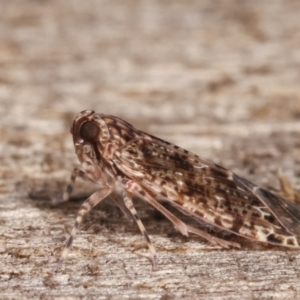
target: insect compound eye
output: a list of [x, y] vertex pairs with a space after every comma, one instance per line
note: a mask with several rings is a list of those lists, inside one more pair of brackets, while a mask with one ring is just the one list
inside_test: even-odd
[[94, 139], [98, 136], [99, 132], [99, 128], [97, 125], [90, 121], [87, 121], [81, 126], [80, 131], [81, 138], [85, 140], [92, 140]]

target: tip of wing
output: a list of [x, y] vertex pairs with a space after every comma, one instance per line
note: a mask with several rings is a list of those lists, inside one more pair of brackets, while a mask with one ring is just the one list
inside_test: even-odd
[[296, 236], [300, 236], [300, 206], [292, 202], [290, 202], [280, 197], [275, 195], [267, 190], [261, 188], [248, 181], [247, 180], [236, 175], [234, 175], [234, 181], [253, 194], [263, 202], [270, 210], [285, 229]]

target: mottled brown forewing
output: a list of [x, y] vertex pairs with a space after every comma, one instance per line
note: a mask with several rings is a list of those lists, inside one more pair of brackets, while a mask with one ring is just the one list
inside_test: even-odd
[[[299, 234], [299, 219], [300, 211], [299, 206], [287, 202], [271, 193], [252, 185], [247, 181], [221, 167], [202, 159], [196, 155], [176, 146], [151, 137], [151, 139], [136, 139], [128, 143], [116, 152], [115, 162], [119, 169], [132, 179], [138, 182], [158, 198], [163, 198], [181, 210], [205, 222], [248, 238], [276, 244], [289, 243], [290, 246], [297, 246], [297, 242], [290, 234]], [[281, 235], [288, 237], [282, 238]]]

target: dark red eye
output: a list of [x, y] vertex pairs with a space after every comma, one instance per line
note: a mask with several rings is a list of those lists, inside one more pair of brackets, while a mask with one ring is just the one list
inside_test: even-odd
[[94, 139], [98, 136], [99, 132], [99, 127], [95, 124], [93, 122], [87, 121], [89, 122], [86, 122], [81, 126], [80, 131], [81, 138], [85, 140], [90, 140]]

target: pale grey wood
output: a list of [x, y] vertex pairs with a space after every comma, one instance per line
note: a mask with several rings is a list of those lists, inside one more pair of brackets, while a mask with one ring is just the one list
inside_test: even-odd
[[170, 224], [150, 207], [138, 203], [137, 207], [159, 255], [159, 270], [152, 273], [150, 261], [142, 255], [147, 255], [147, 248], [135, 224], [129, 222], [107, 199], [85, 219], [80, 235], [75, 239], [73, 251], [60, 272], [51, 277], [47, 273], [58, 259], [81, 202], [96, 188], [78, 181], [72, 201], [52, 208], [49, 201], [61, 194], [76, 160], [69, 131], [73, 117], [79, 111], [89, 108], [106, 113], [120, 116], [140, 128], [177, 144], [225, 166], [263, 186], [278, 189], [277, 171], [280, 167], [295, 189], [299, 189], [300, 154], [299, 139], [300, 98], [299, 79], [299, 62], [300, 30], [298, 1], [191, 1], [182, 2], [162, 1], [30, 1], [0, 0], [0, 263], [0, 285], [1, 299], [246, 299], [296, 299], [300, 297], [300, 252], [251, 242], [231, 236], [225, 238], [242, 243], [242, 250], [222, 250], [212, 247], [198, 237], [185, 238], [175, 231]]

